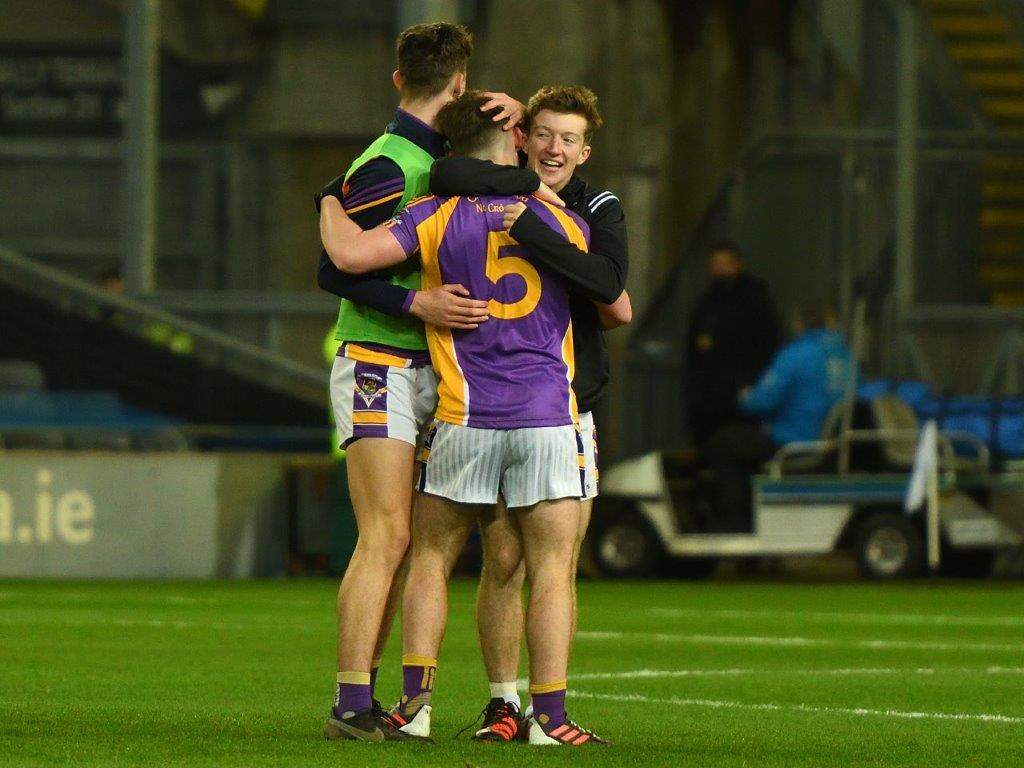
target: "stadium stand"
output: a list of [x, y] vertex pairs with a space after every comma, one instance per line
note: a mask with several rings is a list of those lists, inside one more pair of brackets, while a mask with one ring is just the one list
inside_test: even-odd
[[[858, 398], [861, 403], [869, 404], [872, 421], [877, 428], [892, 430], [917, 430], [926, 419], [934, 419], [943, 431], [952, 435], [968, 435], [984, 443], [998, 462], [1024, 458], [1024, 399], [1017, 397], [949, 395], [938, 395], [922, 382], [876, 380], [863, 383], [858, 389]], [[885, 444], [885, 461], [895, 468], [907, 468], [913, 463], [914, 447], [911, 442], [894, 440]], [[970, 469], [972, 454], [969, 450], [961, 457], [964, 469]], [[959, 455], [963, 446], [957, 443]]]
[[0, 275], [0, 354], [0, 414], [0, 436], [6, 449], [180, 450], [187, 447], [256, 450], [322, 450], [327, 441], [318, 434], [325, 424], [320, 404], [280, 385], [265, 367], [246, 374], [226, 350], [208, 342], [217, 335], [199, 333], [202, 354], [183, 353], [151, 339], [146, 331], [154, 321], [165, 322], [169, 319], [142, 308], [137, 319], [130, 300], [97, 295], [76, 283], [46, 285], [29, 265], [18, 275], [22, 260], [14, 254], [5, 254], [15, 268]]
[[148, 411], [127, 406], [111, 391], [73, 391], [55, 392], [0, 389], [0, 446], [7, 449], [63, 450], [179, 450], [188, 448], [188, 442], [177, 428], [181, 423]]

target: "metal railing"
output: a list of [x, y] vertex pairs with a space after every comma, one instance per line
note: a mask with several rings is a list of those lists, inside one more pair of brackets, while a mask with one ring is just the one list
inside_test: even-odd
[[327, 377], [322, 369], [301, 364], [285, 356], [242, 341], [232, 336], [133, 299], [108, 292], [92, 284], [28, 258], [0, 245], [0, 281], [18, 290], [53, 303], [66, 311], [86, 316], [94, 316], [103, 311], [117, 314], [121, 329], [144, 338], [149, 338], [148, 331], [156, 325], [164, 326], [175, 333], [188, 334], [192, 348], [189, 352], [204, 361], [224, 367], [241, 376], [316, 404], [323, 404]]
[[[775, 480], [784, 476], [787, 461], [805, 457], [822, 458], [833, 452], [854, 444], [877, 444], [883, 447], [886, 442], [916, 442], [920, 436], [920, 429], [875, 429], [871, 430], [857, 429], [846, 431], [833, 439], [790, 443], [783, 446], [776, 452], [769, 463], [768, 474]], [[950, 484], [955, 477], [958, 458], [954, 448], [957, 443], [970, 445], [975, 452], [977, 471], [988, 472], [991, 466], [991, 452], [988, 446], [974, 434], [960, 431], [939, 431], [938, 442], [940, 461], [945, 483]], [[847, 468], [839, 471], [840, 476], [851, 475], [851, 470]]]

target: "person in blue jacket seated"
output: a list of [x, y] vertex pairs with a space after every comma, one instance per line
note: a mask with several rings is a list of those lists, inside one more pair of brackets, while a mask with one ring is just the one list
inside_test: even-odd
[[708, 463], [714, 474], [713, 508], [715, 515], [711, 528], [720, 531], [745, 531], [751, 528], [750, 479], [781, 445], [793, 442], [818, 440], [829, 412], [843, 397], [853, 363], [851, 354], [837, 326], [835, 314], [829, 307], [805, 311], [794, 325], [795, 337], [778, 351], [756, 383], [738, 393], [740, 407], [743, 412], [760, 420], [760, 424], [733, 424], [720, 429], [712, 435], [707, 447]]

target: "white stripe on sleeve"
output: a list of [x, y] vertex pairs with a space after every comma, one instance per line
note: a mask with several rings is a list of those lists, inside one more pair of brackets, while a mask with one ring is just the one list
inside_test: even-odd
[[592, 214], [605, 203], [611, 200], [619, 200], [616, 196], [610, 192], [606, 191], [606, 192], [601, 193], [591, 200], [588, 207]]

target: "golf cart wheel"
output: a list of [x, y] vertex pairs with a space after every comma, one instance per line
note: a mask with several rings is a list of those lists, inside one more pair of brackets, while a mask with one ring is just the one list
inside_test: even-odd
[[861, 574], [866, 578], [879, 580], [909, 578], [921, 575], [924, 569], [924, 542], [920, 531], [907, 517], [899, 513], [877, 513], [864, 520], [858, 528], [855, 547]]
[[661, 549], [653, 531], [638, 511], [616, 513], [594, 521], [589, 534], [590, 550], [594, 563], [602, 574], [613, 577], [646, 577], [654, 573], [661, 559]]

